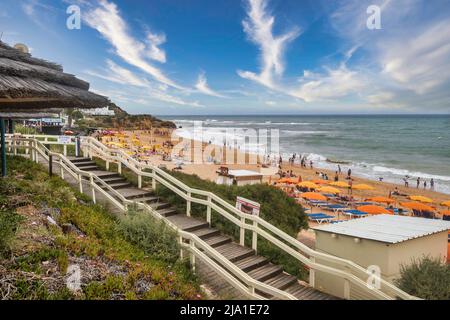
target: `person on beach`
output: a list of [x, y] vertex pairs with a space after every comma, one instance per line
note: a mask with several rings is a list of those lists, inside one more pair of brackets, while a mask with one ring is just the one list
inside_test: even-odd
[[334, 180], [335, 182], [339, 181], [339, 178], [338, 171], [336, 171], [335, 174]]
[[417, 181], [416, 186], [417, 190], [418, 189], [420, 184], [420, 177], [418, 177], [416, 183]]
[[348, 183], [349, 184], [348, 191], [349, 194], [352, 195], [352, 188], [353, 182], [351, 178]]
[[428, 188], [427, 187], [427, 182], [428, 181], [424, 180], [423, 185], [424, 189]]
[[430, 183], [430, 189], [433, 190], [434, 190], [434, 180], [435, 179], [431, 178]]
[[338, 163], [338, 171], [339, 175], [340, 175], [342, 171], [340, 166]]
[[310, 160], [310, 168], [313, 169], [313, 162], [314, 161]]
[[351, 168], [349, 168], [347, 174], [347, 178], [350, 179], [351, 177], [352, 172]]

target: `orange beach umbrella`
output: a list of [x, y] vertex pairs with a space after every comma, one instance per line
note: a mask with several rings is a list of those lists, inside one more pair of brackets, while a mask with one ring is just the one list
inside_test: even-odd
[[325, 196], [319, 193], [313, 192], [304, 192], [306, 193], [301, 193], [300, 196], [301, 197], [305, 199], [312, 200], [326, 201], [328, 199]]
[[421, 211], [432, 211], [436, 210], [432, 207], [419, 202], [404, 202], [399, 204], [402, 206], [411, 209]]
[[390, 204], [395, 202], [395, 200], [393, 199], [380, 196], [376, 196], [378, 197], [374, 197], [366, 199], [368, 201], [382, 203]]
[[315, 189], [319, 187], [314, 183], [310, 181], [303, 181], [305, 182], [301, 182], [296, 185], [300, 187], [305, 187], [311, 189]]
[[443, 210], [445, 211], [441, 211], [441, 214], [445, 216], [450, 216], [450, 210]]
[[366, 184], [357, 184], [352, 187], [355, 190], [374, 190], [374, 187], [371, 186]]
[[440, 204], [443, 206], [445, 206], [450, 208], [450, 199], [449, 201], [445, 201]]
[[380, 206], [372, 205], [363, 205], [365, 206], [361, 206], [357, 207], [357, 210], [360, 211], [370, 214], [376, 215], [381, 214], [392, 214], [391, 212]]
[[329, 184], [330, 182], [326, 180], [320, 179], [315, 179], [317, 180], [312, 180], [313, 183], [318, 184]]

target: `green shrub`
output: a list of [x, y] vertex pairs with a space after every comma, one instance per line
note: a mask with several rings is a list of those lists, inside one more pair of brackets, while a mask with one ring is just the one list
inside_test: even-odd
[[397, 285], [403, 290], [414, 296], [429, 300], [450, 300], [450, 266], [442, 262], [438, 259], [433, 259], [427, 256], [419, 260], [414, 260], [410, 265], [402, 265], [401, 270], [401, 277], [397, 281]]
[[11, 210], [0, 210], [0, 258], [5, 256], [9, 253], [12, 240], [13, 240], [17, 230], [20, 223], [23, 219], [18, 214]]
[[[255, 201], [261, 204], [261, 210], [260, 217], [295, 238], [300, 230], [308, 227], [307, 218], [302, 207], [293, 199], [288, 197], [286, 193], [276, 188], [265, 184], [261, 184], [241, 186], [235, 186], [219, 185], [213, 182], [202, 179], [195, 175], [190, 175], [179, 172], [171, 172], [172, 175], [189, 186], [194, 188], [211, 191], [234, 206], [237, 196], [239, 196]], [[304, 279], [306, 274], [305, 268], [299, 261], [269, 242], [259, 237], [258, 240], [258, 253], [268, 258], [274, 263], [282, 265], [286, 271], [292, 274]], [[239, 237], [239, 227], [224, 217], [219, 214], [213, 212], [212, 217], [212, 226], [231, 236], [237, 241]], [[175, 206], [181, 212], [185, 212], [186, 208], [186, 201], [162, 185], [158, 185], [156, 192], [161, 197]], [[205, 206], [193, 203], [191, 207], [191, 214], [196, 217], [206, 218], [206, 210]], [[246, 232], [246, 244], [251, 245], [251, 232]]]
[[162, 260], [169, 263], [175, 263], [178, 259], [180, 249], [177, 240], [176, 233], [167, 227], [163, 222], [156, 219], [147, 214], [130, 211], [127, 216], [120, 218], [119, 229], [127, 240], [143, 249], [145, 253], [156, 259]]

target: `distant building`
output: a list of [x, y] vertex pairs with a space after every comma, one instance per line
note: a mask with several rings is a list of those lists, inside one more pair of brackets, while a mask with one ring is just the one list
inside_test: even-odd
[[103, 108], [90, 109], [82, 110], [81, 111], [84, 115], [99, 116], [113, 116], [115, 115], [114, 111], [109, 109], [108, 107], [105, 107]]
[[230, 170], [226, 167], [221, 167], [218, 172], [219, 176], [217, 179], [216, 183], [220, 184], [233, 185], [237, 185], [239, 186], [251, 184], [257, 184], [262, 182], [263, 175], [259, 172], [247, 170]]

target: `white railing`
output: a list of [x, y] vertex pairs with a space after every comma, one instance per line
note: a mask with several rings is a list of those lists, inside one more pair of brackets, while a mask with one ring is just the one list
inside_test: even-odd
[[[7, 138], [8, 146], [13, 152], [11, 154], [27, 156], [34, 162], [39, 163], [39, 157], [45, 160], [51, 168], [50, 163], [58, 163], [60, 167], [60, 174], [63, 179], [65, 172], [69, 173], [77, 182], [79, 186], [80, 192], [83, 192], [83, 182], [87, 182], [91, 189], [93, 202], [96, 202], [96, 192], [100, 193], [109, 201], [122, 211], [126, 211], [129, 207], [133, 206], [138, 209], [147, 211], [154, 217], [165, 222], [169, 226], [178, 233], [181, 248], [190, 252], [191, 264], [195, 270], [195, 259], [197, 258], [213, 269], [235, 288], [250, 298], [255, 299], [266, 299], [255, 291], [257, 290], [280, 299], [287, 299], [294, 300], [297, 298], [288, 293], [253, 279], [205, 242], [200, 238], [194, 234], [180, 229], [174, 224], [160, 214], [147, 204], [132, 201], [125, 198], [116, 190], [112, 188], [96, 175], [92, 173], [81, 170], [62, 154], [52, 152], [45, 147], [41, 141], [33, 138], [19, 137], [13, 136]], [[25, 150], [26, 152], [22, 154], [17, 151]]]
[[[321, 271], [344, 280], [344, 286], [345, 298], [350, 298], [352, 286], [361, 290], [370, 297], [376, 299], [418, 299], [406, 293], [384, 279], [380, 279], [381, 285], [379, 289], [368, 287], [367, 282], [368, 275], [365, 269], [351, 261], [312, 250], [294, 238], [259, 217], [243, 213], [227, 202], [211, 192], [191, 188], [159, 168], [152, 165], [144, 164], [130, 157], [122, 150], [110, 149], [91, 137], [83, 137], [81, 145], [86, 156], [97, 156], [105, 161], [108, 168], [110, 162], [118, 163], [118, 171], [121, 172], [123, 164], [138, 176], [138, 185], [142, 188], [142, 177], [148, 177], [152, 179], [152, 187], [156, 189], [156, 182], [160, 183], [186, 200], [188, 205], [186, 214], [190, 216], [190, 206], [191, 202], [205, 205], [207, 209], [207, 221], [211, 224], [211, 215], [213, 210], [229, 220], [240, 228], [240, 243], [244, 244], [245, 231], [249, 230], [253, 233], [252, 242], [253, 249], [257, 250], [257, 236], [263, 237], [310, 268], [310, 286], [315, 287], [315, 271]], [[16, 155], [18, 149], [25, 149], [26, 153], [32, 160], [37, 162], [40, 156], [50, 163], [59, 162], [61, 175], [64, 179], [64, 170], [74, 177], [79, 185], [80, 191], [83, 192], [83, 180], [88, 182], [91, 189], [93, 202], [96, 202], [96, 192], [100, 193], [108, 200], [121, 210], [126, 211], [128, 206], [133, 205], [152, 214], [156, 218], [162, 220], [175, 230], [180, 238], [180, 245], [190, 253], [193, 268], [196, 257], [212, 268], [233, 286], [251, 298], [263, 299], [255, 290], [272, 295], [280, 299], [295, 299], [295, 297], [285, 292], [253, 279], [194, 234], [181, 230], [147, 204], [134, 202], [126, 199], [118, 192], [93, 173], [82, 171], [63, 155], [49, 151], [42, 142], [34, 138], [8, 136], [9, 147]], [[328, 266], [317, 261], [325, 261], [341, 268]], [[196, 198], [195, 195], [201, 196], [206, 199]], [[145, 172], [146, 168], [152, 172]]]
[[[240, 228], [240, 244], [244, 246], [245, 230], [253, 232], [252, 243], [252, 248], [257, 251], [257, 238], [261, 236], [298, 260], [310, 269], [310, 285], [315, 288], [315, 272], [320, 271], [342, 279], [344, 283], [344, 298], [350, 299], [352, 286], [360, 289], [371, 298], [378, 299], [418, 299], [410, 295], [384, 279], [380, 279], [380, 289], [368, 285], [367, 280], [369, 276], [366, 269], [351, 261], [313, 250], [281, 230], [259, 217], [242, 212], [226, 201], [211, 192], [192, 188], [172, 176], [163, 170], [153, 165], [145, 164], [132, 158], [122, 150], [109, 148], [92, 137], [83, 137], [81, 145], [85, 155], [89, 157], [95, 156], [104, 160], [108, 169], [110, 162], [118, 163], [118, 172], [122, 172], [122, 166], [126, 167], [138, 176], [138, 186], [142, 188], [142, 178], [147, 177], [152, 179], [152, 188], [155, 189], [157, 181], [187, 201], [186, 214], [190, 216], [191, 202], [204, 205], [207, 209], [206, 216], [207, 222], [211, 223], [212, 209]], [[232, 272], [234, 264], [230, 264], [227, 269]], [[193, 243], [198, 244], [201, 239], [195, 239]], [[318, 261], [323, 261], [330, 264], [324, 264]], [[339, 266], [333, 268], [329, 265]], [[198, 195], [204, 198], [194, 197]], [[196, 236], [192, 235], [190, 239]]]

